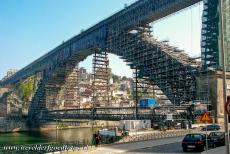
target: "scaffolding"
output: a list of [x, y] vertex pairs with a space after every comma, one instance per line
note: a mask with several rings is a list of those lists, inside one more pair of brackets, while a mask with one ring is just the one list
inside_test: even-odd
[[114, 50], [113, 52], [122, 57], [130, 65], [131, 69], [137, 69], [140, 76], [145, 80], [149, 81], [152, 85], [156, 85], [164, 94], [167, 102], [167, 98], [174, 104], [178, 105], [182, 102], [188, 102], [196, 99], [196, 89], [197, 87], [196, 78], [199, 74], [200, 66], [199, 62], [191, 58], [183, 51], [173, 46], [169, 45], [167, 41], [163, 41], [161, 42], [151, 37], [151, 26], [141, 24], [125, 32], [124, 31], [120, 32], [111, 31], [109, 35], [108, 42], [108, 48]]
[[78, 59], [74, 59], [72, 58], [65, 64], [61, 66], [57, 67], [55, 73], [52, 74], [52, 78], [46, 81], [44, 96], [45, 98], [45, 106], [47, 110], [56, 110], [64, 107], [65, 108], [80, 108], [80, 99], [78, 81], [78, 68], [76, 64], [78, 61]]
[[111, 70], [109, 67], [109, 63], [108, 54], [106, 50], [103, 51], [97, 50], [94, 52], [93, 61], [93, 74], [92, 72], [93, 79], [92, 83], [93, 95], [93, 102], [92, 107], [107, 107], [111, 106], [110, 101], [110, 86], [109, 86]]
[[58, 109], [59, 107], [58, 101], [57, 98], [59, 92], [61, 88], [61, 86], [59, 85], [45, 85], [45, 107], [47, 110], [51, 110]]
[[[220, 36], [220, 24], [219, 5], [219, 1], [217, 0], [205, 0], [204, 3], [204, 7], [202, 19], [202, 40], [201, 45], [202, 49], [201, 53], [202, 57], [202, 63], [203, 69], [215, 70], [221, 68], [221, 55], [219, 42]], [[226, 70], [230, 72], [230, 38], [230, 8], [230, 1], [228, 0], [223, 0], [223, 9], [222, 7], [223, 13], [223, 24], [224, 22], [223, 29], [224, 39], [226, 59]]]
[[[210, 94], [212, 89], [210, 85], [214, 83], [214, 81], [212, 81], [212, 76], [217, 73], [218, 70], [222, 70], [221, 52], [220, 39], [220, 16], [219, 12], [220, 10], [219, 5], [219, 1], [217, 0], [206, 0], [202, 2], [204, 6], [202, 18], [202, 26], [201, 49], [201, 53], [202, 67], [198, 80], [199, 84], [198, 99], [205, 102], [206, 103], [210, 106], [214, 105], [214, 107], [217, 105], [212, 103], [216, 101], [209, 98], [213, 97]], [[230, 1], [228, 0], [223, 0], [223, 9], [222, 7], [224, 24], [223, 27], [224, 41], [224, 45], [226, 57], [226, 71], [230, 71], [230, 45], [229, 41], [230, 35], [230, 19], [229, 21], [230, 9], [229, 11]]]
[[225, 54], [226, 60], [225, 60], [226, 62], [226, 70], [229, 71], [230, 71], [230, 0], [224, 0], [223, 5], [222, 11], [223, 13], [223, 26], [224, 30], [223, 28], [224, 40]]
[[201, 35], [202, 33], [201, 46], [202, 68], [205, 70], [210, 69], [217, 69], [220, 65], [220, 55], [218, 43], [219, 31], [219, 25], [218, 0], [205, 0], [203, 3], [204, 7], [202, 19], [202, 30]]
[[154, 98], [156, 97], [155, 92], [155, 86], [150, 81], [147, 77], [145, 77], [141, 76], [139, 71], [137, 70], [139, 69], [134, 69], [133, 74], [133, 91], [132, 89], [133, 93], [133, 97], [136, 102], [136, 105], [140, 99], [149, 98]]
[[78, 66], [77, 66], [67, 75], [66, 80], [64, 86], [64, 101], [65, 99], [64, 106], [66, 108], [80, 108], [80, 100], [79, 83], [79, 73]]

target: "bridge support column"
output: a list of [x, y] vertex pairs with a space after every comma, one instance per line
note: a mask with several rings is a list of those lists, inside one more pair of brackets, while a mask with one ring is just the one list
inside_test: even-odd
[[[207, 81], [206, 81], [208, 77], [208, 86], [205, 88], [209, 88], [207, 90], [207, 94], [202, 94], [208, 97], [209, 95], [209, 98], [206, 98], [209, 100], [212, 107], [211, 108], [212, 115], [214, 116], [214, 122], [222, 124], [224, 123], [224, 115], [223, 96], [223, 86], [222, 71], [218, 71], [214, 72], [209, 74], [209, 75], [202, 78], [201, 77], [201, 81], [199, 81], [199, 84], [203, 85], [205, 82], [205, 85]], [[230, 72], [228, 72], [226, 73], [227, 91], [227, 96], [230, 96]], [[198, 92], [199, 91], [203, 92], [202, 91], [199, 86]]]
[[[215, 103], [217, 104], [213, 106], [217, 108], [213, 109], [216, 111], [216, 121], [219, 123], [224, 123], [224, 114], [223, 97], [223, 83], [222, 72], [218, 71], [217, 72], [215, 76], [216, 84], [216, 99], [214, 103]], [[230, 72], [227, 72], [226, 75], [227, 96], [230, 97]]]

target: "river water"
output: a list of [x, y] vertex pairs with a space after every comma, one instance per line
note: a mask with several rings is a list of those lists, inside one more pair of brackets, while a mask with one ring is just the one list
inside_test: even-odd
[[97, 132], [98, 128], [77, 128], [75, 129], [55, 130], [50, 131], [36, 132], [26, 132], [6, 133], [0, 133], [0, 146], [1, 148], [7, 145], [13, 145], [17, 146], [22, 145], [39, 145], [55, 143], [63, 143], [61, 144], [70, 143], [79, 143], [79, 142], [84, 145], [90, 145], [92, 142], [92, 138], [94, 133]]

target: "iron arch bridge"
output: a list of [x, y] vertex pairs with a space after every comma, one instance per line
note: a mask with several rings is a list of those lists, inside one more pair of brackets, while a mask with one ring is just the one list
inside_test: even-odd
[[[33, 62], [19, 71], [11, 77], [3, 81], [2, 86], [11, 85], [15, 84], [28, 77], [35, 74], [41, 77], [38, 87], [30, 106], [29, 114], [30, 120], [41, 115], [41, 111], [44, 111], [46, 104], [52, 103], [56, 98], [61, 86], [65, 83], [68, 76], [79, 62], [84, 60], [88, 56], [96, 52], [100, 53], [105, 51], [117, 55], [129, 63], [130, 67], [137, 70], [139, 78], [146, 78], [151, 82], [158, 86], [168, 98], [170, 100], [176, 104], [178, 104], [183, 101], [188, 101], [195, 100], [197, 95], [196, 93], [197, 83], [196, 78], [199, 74], [201, 64], [190, 57], [182, 51], [177, 49], [178, 48], [169, 45], [165, 42], [159, 42], [151, 36], [151, 28], [150, 23], [159, 19], [188, 7], [201, 1], [202, 0], [140, 0], [127, 7], [108, 18], [98, 23], [92, 27], [82, 32], [78, 35], [65, 42], [43, 56]], [[50, 117], [54, 116], [55, 112], [54, 110], [49, 113]], [[58, 116], [62, 117], [61, 110], [58, 115]], [[50, 97], [49, 101], [47, 101], [47, 97]]]

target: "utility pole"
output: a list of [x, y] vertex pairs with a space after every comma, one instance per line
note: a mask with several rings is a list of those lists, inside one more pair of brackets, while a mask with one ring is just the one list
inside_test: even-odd
[[[223, 98], [224, 108], [227, 101], [227, 96], [226, 91], [227, 93], [226, 82], [226, 73], [225, 58], [225, 54], [224, 35], [223, 28], [224, 30], [223, 14], [222, 9], [223, 9], [222, 5], [223, 7], [223, 0], [219, 0], [219, 10], [220, 18], [220, 22], [221, 28], [220, 26], [221, 46], [221, 54], [222, 62], [223, 82]], [[228, 115], [225, 109], [224, 110], [224, 117], [225, 133], [225, 139], [226, 153], [229, 154], [230, 154], [229, 147], [229, 138], [228, 121]]]

